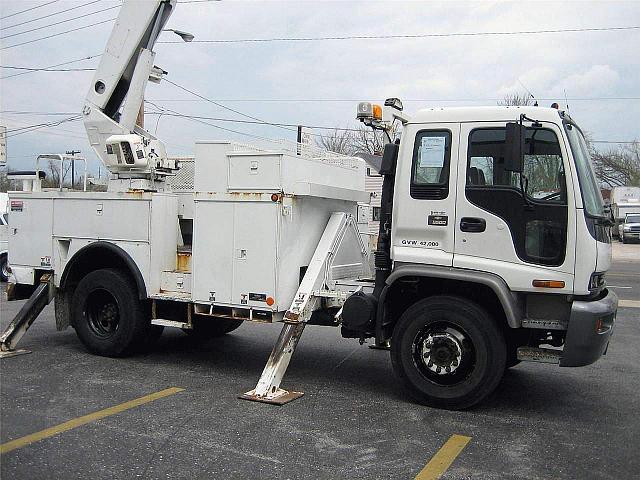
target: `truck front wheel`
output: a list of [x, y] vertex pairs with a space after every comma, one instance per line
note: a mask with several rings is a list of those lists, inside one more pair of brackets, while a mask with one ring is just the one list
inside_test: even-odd
[[103, 356], [118, 357], [130, 354], [143, 340], [150, 324], [138, 296], [135, 284], [121, 271], [114, 269], [100, 269], [87, 274], [79, 283], [73, 295], [72, 310], [72, 323], [80, 340], [90, 352]]
[[470, 407], [481, 401], [495, 389], [503, 375], [506, 363], [506, 343], [502, 332], [483, 308], [463, 298], [450, 296], [437, 296], [418, 301], [404, 312], [395, 327], [391, 343], [391, 358], [394, 371], [414, 398], [424, 404], [445, 409], [462, 409]]

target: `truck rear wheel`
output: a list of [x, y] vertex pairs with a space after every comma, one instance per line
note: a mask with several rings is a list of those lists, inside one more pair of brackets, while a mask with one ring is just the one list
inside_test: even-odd
[[222, 336], [240, 327], [244, 323], [243, 320], [237, 320], [221, 318], [207, 318], [203, 319], [196, 316], [193, 320], [193, 329], [187, 330], [188, 329], [182, 330], [194, 339], [206, 341], [205, 340]]
[[0, 255], [0, 281], [5, 282], [7, 282], [9, 276], [8, 257], [6, 253]]
[[90, 273], [81, 280], [74, 293], [72, 305], [73, 325], [79, 338], [89, 351], [102, 356], [117, 357], [128, 355], [141, 343], [150, 324], [138, 295], [136, 285], [122, 272], [115, 269], [100, 269]]
[[396, 324], [391, 342], [391, 360], [395, 372], [413, 397], [423, 404], [445, 409], [464, 409], [477, 404], [493, 391], [499, 383], [504, 373], [506, 362], [506, 346], [503, 334], [484, 309], [464, 298], [449, 296], [436, 296], [419, 301], [407, 309]]

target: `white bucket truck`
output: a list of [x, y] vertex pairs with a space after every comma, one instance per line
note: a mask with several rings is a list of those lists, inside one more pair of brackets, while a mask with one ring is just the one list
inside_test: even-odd
[[13, 273], [8, 294], [16, 299], [35, 291], [2, 339], [3, 350], [13, 351], [18, 338], [49, 299], [55, 298], [57, 328], [73, 326], [84, 345], [95, 354], [114, 356], [127, 354], [168, 327], [179, 327], [196, 335], [217, 336], [231, 331], [244, 322], [283, 322], [283, 328], [256, 388], [242, 398], [282, 404], [302, 394], [281, 389], [280, 383], [306, 324], [339, 325], [343, 336], [390, 346], [394, 370], [414, 397], [430, 406], [464, 409], [484, 399], [499, 383], [505, 369], [521, 361], [546, 362], [566, 367], [592, 364], [605, 352], [613, 327], [618, 298], [605, 287], [604, 275], [611, 263], [610, 228], [581, 130], [568, 115], [555, 109], [491, 107], [423, 110], [409, 119], [398, 99], [389, 99], [383, 107], [364, 102], [358, 106], [358, 119], [386, 133], [402, 127], [402, 138], [387, 143], [380, 173], [384, 176], [375, 276], [370, 275], [367, 251], [356, 226], [358, 202], [365, 201], [363, 163], [358, 159], [306, 149], [268, 151], [227, 142], [197, 142], [193, 180], [168, 159], [161, 142], [135, 124], [147, 79], [159, 79], [163, 72], [153, 66], [153, 44], [177, 2], [125, 2], [94, 78], [83, 112], [89, 139], [111, 174], [107, 193], [12, 192], [10, 257]]

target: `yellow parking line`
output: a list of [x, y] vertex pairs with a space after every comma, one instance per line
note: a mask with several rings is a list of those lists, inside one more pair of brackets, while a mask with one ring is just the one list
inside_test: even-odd
[[619, 307], [632, 308], [640, 308], [640, 301], [626, 300], [619, 300], [618, 305]]
[[173, 387], [148, 395], [111, 407], [86, 415], [71, 420], [5, 443], [0, 445], [0, 455], [64, 432], [86, 424], [127, 410], [182, 391], [185, 389]]
[[436, 480], [441, 477], [471, 440], [471, 437], [454, 434], [448, 440], [415, 478], [417, 480]]

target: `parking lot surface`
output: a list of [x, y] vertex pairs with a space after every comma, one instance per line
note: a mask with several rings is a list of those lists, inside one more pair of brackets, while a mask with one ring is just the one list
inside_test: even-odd
[[[102, 358], [86, 353], [72, 329], [56, 333], [52, 306], [47, 307], [20, 344], [34, 353], [1, 360], [1, 444], [74, 420], [74, 425], [1, 453], [0, 475], [8, 479], [63, 478], [414, 478], [453, 436], [469, 437], [442, 477], [446, 479], [539, 479], [634, 478], [640, 470], [640, 457], [637, 453], [640, 436], [640, 308], [620, 307], [615, 331], [607, 355], [593, 366], [571, 369], [528, 363], [509, 370], [495, 393], [480, 406], [465, 412], [450, 412], [417, 405], [406, 396], [392, 374], [388, 351], [371, 350], [353, 340], [341, 339], [338, 330], [326, 327], [307, 327], [282, 386], [306, 392], [303, 398], [281, 407], [238, 400], [236, 396], [254, 387], [280, 329], [280, 325], [247, 324], [226, 337], [199, 344], [180, 332], [167, 329], [155, 348], [145, 353], [123, 359]], [[635, 248], [638, 256], [615, 264], [608, 283], [622, 287], [616, 290], [623, 300], [636, 301], [640, 276], [634, 258], [640, 259], [640, 245], [623, 245]], [[7, 302], [4, 296], [1, 307], [3, 329], [23, 302]], [[161, 391], [158, 398], [146, 398]]]

